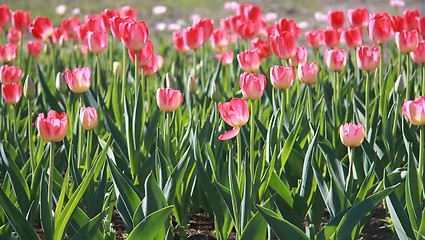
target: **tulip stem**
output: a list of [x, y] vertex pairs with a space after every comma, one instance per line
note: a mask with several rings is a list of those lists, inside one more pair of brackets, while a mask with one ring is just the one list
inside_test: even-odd
[[164, 141], [166, 149], [165, 150], [165, 155], [170, 161], [170, 147], [171, 143], [170, 138], [171, 138], [170, 133], [170, 114], [172, 113], [165, 112], [165, 129], [164, 127], [165, 132], [164, 137], [165, 137]]
[[57, 70], [56, 63], [56, 57], [55, 50], [54, 46], [52, 42], [50, 42], [51, 49], [52, 53], [51, 52], [52, 59], [52, 63], [53, 75], [52, 73], [53, 77], [53, 81], [54, 83], [55, 79], [57, 71], [56, 68]]
[[28, 77], [30, 75], [29, 71], [30, 71], [31, 60], [32, 58], [31, 54], [29, 54], [26, 67], [25, 73]]
[[124, 101], [124, 97], [126, 94], [126, 77], [127, 71], [126, 54], [126, 49], [123, 45], [123, 54], [122, 59], [123, 57], [122, 74], [122, 94], [121, 99], [122, 105], [125, 104]]
[[370, 83], [370, 74], [368, 70], [366, 73], [366, 75], [365, 98], [365, 126], [366, 134], [369, 130], [369, 101]]
[[[80, 166], [82, 158], [82, 146], [83, 148], [82, 141], [82, 133], [83, 135], [82, 125], [79, 125], [78, 132], [79, 136], [78, 134], [78, 166]], [[80, 110], [83, 106], [82, 96], [80, 93], [80, 99], [79, 106], [80, 104], [78, 111], [77, 109], [78, 114], [77, 114], [80, 118]], [[78, 121], [78, 120], [79, 119], [75, 120]], [[87, 169], [86, 170], [87, 172]]]
[[[18, 51], [19, 55], [19, 63], [21, 70], [23, 67], [22, 51], [22, 47], [24, 38], [24, 32], [21, 31], [21, 39], [19, 43]], [[26, 71], [25, 74], [28, 74]]]
[[[135, 64], [134, 81], [135, 97], [135, 104], [137, 103], [138, 97], [139, 80], [138, 77], [138, 66], [139, 62], [138, 55], [139, 55], [138, 50], [135, 50]], [[143, 97], [143, 92], [142, 95]]]
[[54, 157], [54, 142], [50, 142], [50, 152], [49, 171], [49, 178], [48, 193], [49, 205], [49, 209], [52, 209], [53, 207], [53, 181]]
[[108, 73], [111, 74], [113, 71], [113, 56], [114, 44], [113, 46], [114, 41], [114, 37], [111, 36], [109, 42], [110, 42], [109, 47], [109, 69]]
[[241, 182], [242, 170], [242, 148], [241, 137], [241, 133], [238, 133], [237, 136], [237, 157], [238, 175], [238, 179], [239, 183]]
[[[251, 176], [254, 176], [254, 168], [255, 164], [254, 151], [254, 147], [255, 143], [254, 134], [255, 130], [254, 125], [255, 120], [254, 117], [254, 103], [251, 99], [250, 101], [251, 108], [250, 117], [250, 164]], [[239, 134], [238, 135], [239, 137]]]
[[94, 130], [89, 130], [87, 135], [86, 150], [86, 172], [88, 172], [91, 167], [91, 160], [90, 156], [91, 150], [92, 139], [92, 135]]
[[354, 165], [353, 164], [354, 152], [352, 148], [351, 147], [347, 147], [348, 149], [348, 156], [349, 166], [349, 170], [346, 183], [346, 189], [345, 189], [347, 197], [350, 199], [351, 193], [352, 191], [354, 178], [353, 174], [354, 168], [353, 170]]
[[307, 84], [308, 90], [308, 107], [310, 118], [310, 122], [314, 125], [313, 108], [313, 98], [312, 91], [311, 87], [312, 88], [311, 84]]
[[100, 58], [100, 54], [96, 54], [97, 62], [97, 83], [95, 85], [95, 89], [96, 91], [99, 87], [99, 85], [103, 85], [101, 83], [101, 70], [100, 63], [101, 65]]
[[380, 44], [381, 56], [379, 70], [379, 75], [380, 89], [379, 100], [380, 104], [379, 105], [381, 110], [381, 114], [383, 122], [382, 127], [383, 125], [383, 129], [385, 129], [387, 121], [387, 108], [386, 104], [385, 87], [383, 76], [384, 66], [384, 45], [382, 44]]
[[422, 96], [425, 96], [425, 63], [423, 63], [422, 66]]
[[407, 86], [406, 91], [406, 99], [409, 100], [410, 100], [410, 84], [411, 86], [410, 81], [410, 57], [411, 56], [407, 55], [406, 62], [406, 82]]
[[421, 125], [423, 126], [420, 126], [420, 140], [419, 157], [419, 176], [423, 183], [424, 180], [424, 166], [425, 158], [424, 154], [425, 148], [425, 125]]
[[36, 163], [34, 157], [34, 148], [32, 138], [32, 117], [31, 119], [32, 113], [32, 105], [30, 100], [28, 100], [28, 135], [29, 141], [30, 159], [31, 169], [34, 177]]
[[[282, 90], [281, 99], [281, 111], [280, 122], [278, 126], [278, 130], [277, 137], [278, 141], [280, 139], [283, 125], [285, 104], [285, 90]], [[275, 90], [278, 91], [280, 90]]]

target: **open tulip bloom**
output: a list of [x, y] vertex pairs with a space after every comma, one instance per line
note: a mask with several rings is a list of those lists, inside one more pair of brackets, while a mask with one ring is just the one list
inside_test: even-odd
[[219, 140], [227, 140], [233, 138], [238, 134], [240, 130], [239, 128], [247, 123], [249, 118], [249, 112], [248, 105], [246, 99], [233, 98], [230, 102], [218, 103], [218, 108], [221, 116], [225, 122], [229, 125], [233, 127], [233, 130], [228, 131], [225, 133], [219, 136]]
[[35, 125], [42, 139], [47, 142], [57, 142], [61, 141], [65, 137], [68, 127], [67, 114], [64, 112], [59, 115], [56, 111], [52, 110], [47, 113], [47, 118], [44, 117], [44, 113], [40, 113], [35, 122]]

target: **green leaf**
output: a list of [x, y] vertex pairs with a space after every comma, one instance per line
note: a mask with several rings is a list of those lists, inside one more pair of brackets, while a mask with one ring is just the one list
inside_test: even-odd
[[165, 237], [167, 229], [168, 222], [174, 206], [169, 206], [156, 211], [149, 215], [135, 227], [128, 237], [127, 240], [136, 240], [142, 237], [145, 239], [155, 239], [161, 240]]
[[[142, 202], [142, 207], [145, 217], [153, 212], [165, 207], [168, 205], [163, 193], [156, 182], [152, 173], [150, 174], [149, 174], [145, 182], [145, 197]], [[137, 222], [132, 224], [137, 225]]]
[[273, 231], [280, 240], [286, 240], [284, 239], [293, 240], [307, 240], [309, 239], [305, 233], [287, 221], [281, 218], [274, 212], [270, 210], [259, 205], [256, 205], [258, 211], [261, 215], [266, 221], [269, 224]]
[[241, 235], [240, 240], [252, 240], [265, 239], [266, 236], [267, 224], [264, 220], [264, 219], [258, 211], [251, 219], [246, 226]]
[[300, 114], [296, 122], [289, 135], [285, 140], [281, 156], [281, 168], [279, 171], [281, 173], [289, 156], [296, 140], [298, 133], [300, 129], [300, 123], [301, 123], [304, 116], [303, 117], [303, 113], [304, 109], [302, 109]]
[[108, 209], [106, 209], [100, 213], [80, 228], [77, 232], [71, 239], [72, 240], [87, 239], [100, 240], [103, 238], [99, 238], [98, 232], [101, 226], [102, 222], [105, 217], [107, 211], [106, 210]]
[[52, 210], [48, 202], [48, 188], [47, 186], [48, 184], [44, 174], [43, 174], [41, 179], [40, 196], [40, 215], [41, 223], [43, 230], [44, 233], [47, 240], [52, 240], [54, 235], [54, 231], [52, 221]]

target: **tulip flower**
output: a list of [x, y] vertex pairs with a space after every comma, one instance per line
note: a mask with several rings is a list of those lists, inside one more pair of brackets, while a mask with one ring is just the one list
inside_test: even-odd
[[30, 16], [30, 12], [28, 11], [17, 10], [13, 12], [12, 17], [12, 23], [14, 27], [15, 28], [22, 32], [25, 32], [28, 28], [29, 24], [31, 23]]
[[22, 96], [22, 92], [21, 87], [19, 83], [12, 83], [10, 84], [3, 84], [2, 87], [2, 96], [5, 102], [9, 104], [13, 105], [17, 104], [20, 100]]
[[380, 48], [376, 46], [372, 48], [366, 45], [363, 45], [358, 48], [356, 52], [357, 52], [357, 60], [358, 66], [361, 70], [366, 71], [372, 71], [376, 70], [379, 65], [380, 61]]
[[368, 26], [369, 18], [369, 12], [367, 8], [358, 8], [356, 9], [349, 9], [347, 12], [347, 21], [350, 27], [353, 28], [359, 27], [360, 28], [364, 28]]
[[119, 14], [117, 10], [112, 10], [106, 9], [102, 12], [101, 13], [101, 25], [103, 30], [109, 33], [111, 33], [111, 19], [116, 16], [119, 16]]
[[199, 27], [204, 31], [204, 37], [205, 41], [209, 39], [210, 39], [211, 35], [213, 32], [214, 28], [212, 20], [208, 18], [209, 19], [200, 18], [196, 20], [195, 20], [192, 26]]
[[183, 98], [181, 93], [179, 90], [175, 90], [170, 88], [158, 88], [156, 92], [157, 106], [163, 111], [168, 112], [172, 112], [176, 110], [180, 106], [183, 101]]
[[117, 16], [110, 18], [110, 29], [112, 34], [117, 40], [121, 40], [120, 32], [119, 27], [121, 23], [129, 22], [133, 22], [133, 19], [129, 18], [122, 18], [118, 16]]
[[88, 49], [89, 48], [85, 45], [83, 44], [78, 44], [74, 46], [74, 49], [75, 51], [79, 50], [83, 56], [86, 56]]
[[237, 58], [240, 66], [243, 71], [248, 72], [254, 72], [258, 71], [259, 68], [261, 63], [261, 58], [260, 54], [256, 51], [252, 50], [248, 50], [246, 51], [241, 53], [237, 55]]
[[[142, 65], [147, 65], [151, 60], [154, 55], [154, 48], [152, 42], [149, 40], [148, 40], [144, 48], [138, 51], [138, 62], [139, 66]], [[135, 61], [135, 51], [129, 49], [128, 51], [130, 58], [134, 63]]]
[[264, 92], [266, 85], [266, 79], [265, 75], [261, 74], [249, 73], [244, 73], [240, 75], [240, 78], [239, 85], [242, 91], [242, 93], [244, 97], [250, 100], [256, 100], [261, 98]]
[[260, 26], [260, 22], [257, 20], [244, 20], [238, 19], [236, 22], [235, 26], [235, 30], [242, 39], [247, 39], [245, 40], [251, 39], [259, 32]]
[[336, 11], [328, 10], [327, 19], [330, 26], [335, 29], [338, 29], [343, 27], [344, 21], [345, 20], [344, 11]]
[[41, 138], [46, 142], [58, 142], [62, 140], [65, 136], [68, 128], [68, 124], [67, 116], [65, 112], [59, 115], [56, 111], [52, 110], [47, 113], [47, 118], [44, 118], [44, 113], [40, 113], [35, 122], [36, 129], [37, 128]]
[[305, 33], [305, 38], [307, 42], [311, 47], [315, 49], [319, 48], [324, 45], [324, 31], [322, 30], [313, 30]]
[[324, 54], [324, 60], [327, 66], [333, 71], [340, 71], [344, 68], [346, 64], [346, 60], [347, 56], [346, 55], [346, 51], [343, 49], [336, 49], [332, 50], [326, 50]]
[[85, 108], [83, 106], [80, 110], [80, 114], [79, 115], [81, 124], [85, 130], [89, 130], [93, 129], [97, 126], [98, 120], [98, 116], [97, 112], [95, 108], [89, 107]]
[[87, 40], [86, 37], [89, 30], [88, 26], [86, 25], [80, 25], [78, 26], [77, 27], [77, 33], [78, 39], [82, 41], [86, 44]]
[[362, 124], [357, 125], [353, 123], [344, 123], [346, 124], [340, 126], [340, 137], [341, 141], [345, 146], [350, 147], [357, 147], [361, 145], [364, 139], [365, 134], [365, 130]]
[[68, 20], [64, 18], [61, 22], [61, 28], [64, 29], [71, 38], [78, 35], [78, 26], [80, 26], [81, 25], [80, 20], [79, 18], [73, 17], [69, 19]]
[[284, 18], [281, 18], [279, 21], [275, 22], [274, 27], [274, 31], [276, 31], [272, 34], [270, 35], [275, 35], [281, 33], [282, 33], [285, 31], [289, 31], [293, 33], [296, 40], [299, 39], [299, 38], [301, 34], [301, 29], [298, 27], [293, 19], [290, 19], [288, 20]]
[[96, 54], [104, 52], [107, 48], [108, 44], [108, 39], [107, 32], [103, 31], [97, 32], [88, 31], [87, 36], [88, 50], [93, 53]]
[[425, 63], [425, 41], [422, 41], [418, 43], [418, 46], [416, 50], [412, 52], [410, 52], [410, 55], [412, 59], [415, 63], [421, 64]]
[[18, 50], [16, 46], [17, 45], [11, 44], [5, 44], [0, 50], [0, 55], [4, 63], [8, 63], [12, 62], [16, 59]]
[[216, 55], [217, 60], [218, 60], [219, 62], [221, 57], [222, 65], [225, 66], [230, 65], [233, 61], [234, 55], [233, 51], [229, 50], [228, 52], [223, 52], [221, 55], [219, 54]]
[[367, 28], [369, 37], [375, 44], [382, 44], [386, 42], [390, 39], [391, 35], [391, 21], [389, 15], [386, 13], [379, 13], [377, 12], [373, 14], [370, 17], [369, 23]]
[[149, 63], [145, 65], [139, 65], [139, 69], [140, 73], [143, 67], [143, 69], [145, 76], [153, 75], [154, 74], [162, 67], [162, 63], [163, 61], [161, 56], [153, 55]]
[[191, 49], [198, 49], [204, 44], [205, 40], [205, 33], [201, 27], [199, 26], [191, 26], [193, 27], [188, 27], [183, 29], [183, 38], [185, 45], [189, 47]]
[[0, 5], [0, 27], [4, 28], [4, 27], [8, 26], [11, 21], [11, 14], [9, 6], [5, 4], [6, 5]]
[[407, 31], [403, 30], [405, 31], [397, 32], [395, 34], [395, 41], [397, 46], [400, 51], [400, 52], [407, 53], [415, 51], [418, 45], [419, 38], [416, 30], [411, 31]]
[[244, 16], [245, 19], [252, 20], [258, 20], [262, 19], [262, 11], [260, 7], [259, 6], [246, 3], [247, 4], [241, 4], [239, 7], [239, 14], [243, 16]]
[[9, 43], [14, 44], [19, 44], [22, 39], [22, 35], [23, 35], [21, 31], [15, 28], [9, 28], [7, 36]]
[[425, 17], [418, 17], [416, 18], [417, 24], [417, 29], [416, 29], [420, 35], [421, 35], [423, 40], [425, 40]]
[[420, 15], [418, 9], [414, 10], [407, 10], [407, 9], [403, 11], [403, 17], [404, 17], [406, 22], [407, 30], [416, 30], [417, 28], [417, 22], [416, 18], [421, 16]]
[[296, 47], [296, 51], [295, 55], [291, 58], [289, 60], [290, 65], [294, 67], [296, 67], [300, 64], [298, 63], [306, 62], [307, 60], [307, 50], [305, 46], [300, 46], [302, 47]]
[[211, 36], [211, 43], [213, 48], [215, 52], [220, 53], [226, 51], [229, 45], [229, 39], [228, 35], [226, 31], [221, 29], [217, 29], [219, 30], [214, 30]]
[[290, 66], [286, 67], [282, 66], [275, 66], [270, 69], [270, 77], [272, 85], [277, 89], [287, 89], [291, 86], [293, 81], [294, 81], [296, 75], [295, 74], [294, 68]]
[[1, 80], [2, 84], [11, 84], [18, 83], [20, 79], [22, 76], [22, 70], [18, 67], [12, 66], [8, 66], [7, 64], [1, 67], [0, 68], [1, 75]]
[[362, 43], [362, 32], [361, 28], [351, 28], [353, 29], [349, 29], [342, 32], [342, 38], [346, 44], [349, 48], [355, 48], [361, 45]]
[[264, 59], [269, 57], [271, 53], [271, 49], [269, 47], [269, 43], [268, 39], [266, 39], [262, 40], [261, 38], [257, 38], [251, 41], [251, 43], [252, 49], [257, 50], [259, 53], [261, 57], [261, 59]]
[[85, 18], [85, 25], [87, 26], [88, 30], [88, 31], [97, 32], [103, 31], [102, 24], [102, 19], [100, 15], [95, 14], [93, 15], [86, 15]]
[[391, 26], [394, 33], [397, 32], [404, 31], [402, 30], [407, 30], [407, 25], [404, 17], [402, 16], [391, 16]]
[[411, 100], [405, 99], [402, 108], [403, 115], [414, 125], [418, 126], [425, 125], [425, 96], [421, 96], [415, 100]]
[[173, 43], [177, 51], [182, 52], [182, 53], [186, 52], [191, 49], [187, 46], [185, 40], [184, 42], [183, 32], [181, 31], [174, 31], [173, 34]]
[[29, 29], [31, 33], [36, 39], [41, 40], [47, 40], [53, 33], [53, 25], [50, 20], [50, 18], [37, 16], [34, 20], [29, 26]]
[[[58, 45], [62, 46], [64, 41], [68, 40], [69, 38], [66, 31], [62, 28], [54, 28], [53, 33], [51, 37], [53, 45], [54, 44], [60, 44]], [[86, 42], [86, 38], [84, 41]]]
[[219, 136], [219, 140], [226, 140], [230, 139], [234, 137], [238, 134], [240, 130], [239, 128], [247, 123], [249, 119], [249, 114], [248, 105], [246, 99], [233, 98], [230, 102], [223, 103], [218, 103], [218, 108], [221, 116], [225, 122], [229, 125], [233, 127], [233, 129]]
[[130, 49], [131, 50], [140, 50], [144, 48], [146, 44], [148, 38], [149, 32], [148, 28], [145, 22], [143, 21], [139, 21], [141, 22], [126, 22], [122, 23], [119, 25], [119, 29], [121, 40], [126, 48]]
[[318, 63], [314, 62], [310, 64], [306, 62], [302, 63], [300, 63], [298, 67], [298, 77], [301, 82], [305, 84], [311, 84], [315, 82], [317, 78], [318, 70], [317, 64]]
[[137, 10], [128, 6], [125, 6], [118, 9], [119, 15], [123, 18], [128, 17], [134, 20], [135, 21], [137, 20], [137, 16], [138, 16]]
[[291, 32], [286, 31], [278, 35], [271, 36], [270, 40], [271, 44], [271, 48], [274, 54], [280, 59], [289, 59], [294, 56], [296, 52], [296, 48], [294, 34]]
[[324, 31], [324, 41], [326, 46], [330, 48], [336, 47], [339, 44], [341, 35], [341, 31], [337, 29], [333, 29], [329, 28], [325, 30]]
[[85, 67], [81, 68], [76, 68], [72, 71], [68, 69], [65, 72], [65, 79], [67, 84], [71, 91], [75, 93], [82, 93], [88, 91], [90, 87], [91, 79], [91, 72], [89, 68], [88, 67]]

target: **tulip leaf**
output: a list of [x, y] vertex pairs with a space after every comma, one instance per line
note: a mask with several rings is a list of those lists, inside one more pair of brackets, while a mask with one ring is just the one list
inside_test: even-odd
[[168, 206], [152, 213], [149, 215], [138, 224], [129, 235], [127, 239], [129, 240], [140, 239], [141, 236], [146, 239], [164, 239], [166, 232], [168, 228], [168, 222], [172, 212], [174, 206]]

